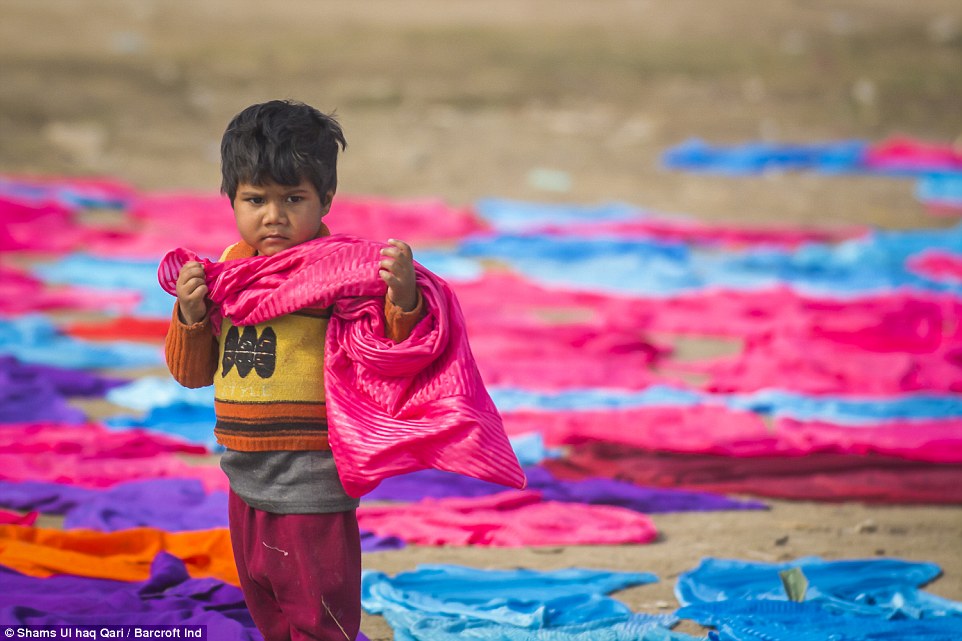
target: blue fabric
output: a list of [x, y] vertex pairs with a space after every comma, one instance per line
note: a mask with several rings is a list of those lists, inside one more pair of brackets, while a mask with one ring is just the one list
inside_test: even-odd
[[644, 213], [636, 207], [627, 204], [615, 203], [592, 205], [553, 204], [502, 199], [488, 198], [477, 201], [474, 206], [476, 213], [496, 230], [505, 233], [513, 233], [529, 231], [547, 226], [562, 226], [571, 224], [599, 222], [617, 222], [635, 220], [645, 217]]
[[690, 406], [702, 404], [709, 400], [709, 395], [695, 390], [687, 390], [664, 385], [655, 385], [641, 390], [629, 390], [610, 388], [575, 388], [550, 392], [510, 387], [489, 387], [488, 391], [501, 412], [512, 412], [526, 409], [545, 410], [570, 410], [619, 409], [648, 406]]
[[11, 319], [0, 319], [0, 354], [11, 355], [24, 362], [73, 369], [91, 369], [137, 367], [160, 365], [164, 363], [162, 348], [138, 343], [119, 341], [100, 343], [78, 340], [60, 333], [49, 319], [38, 315], [29, 315]]
[[150, 318], [169, 318], [173, 305], [173, 298], [161, 289], [157, 282], [157, 259], [146, 260], [118, 259], [80, 254], [71, 254], [53, 262], [34, 266], [30, 271], [47, 283], [73, 285], [111, 292], [123, 291], [136, 293], [141, 297], [135, 311], [138, 316]]
[[643, 637], [644, 630], [650, 627], [668, 628], [676, 621], [670, 616], [633, 615], [625, 605], [605, 595], [619, 589], [653, 582], [658, 579], [649, 573], [623, 573], [571, 568], [546, 572], [527, 570], [483, 570], [450, 565], [424, 565], [391, 578], [380, 572], [366, 571], [362, 578], [362, 605], [367, 612], [385, 616], [399, 640], [493, 639], [623, 640], [660, 637]]
[[510, 443], [518, 459], [522, 466], [527, 466], [536, 465], [549, 458], [560, 458], [564, 451], [560, 448], [547, 448], [544, 443], [544, 438], [542, 434], [538, 432], [531, 432], [510, 437]]
[[581, 388], [549, 392], [541, 392], [509, 387], [493, 387], [488, 389], [500, 411], [510, 412], [528, 409], [547, 411], [623, 409], [654, 406], [688, 407], [698, 405], [720, 405], [777, 417], [789, 417], [801, 420], [818, 420], [840, 424], [855, 425], [906, 419], [942, 419], [962, 416], [962, 396], [946, 394], [907, 394], [885, 398], [870, 398], [812, 395], [776, 389], [767, 389], [745, 394], [710, 393], [662, 385], [656, 385], [640, 390], [627, 390], [611, 388]]
[[922, 202], [955, 207], [962, 207], [962, 173], [934, 173], [923, 176], [916, 184], [916, 196]]
[[713, 641], [957, 641], [960, 622], [956, 619], [875, 619], [859, 616], [848, 616], [826, 610], [815, 603], [803, 603], [771, 601], [746, 601], [735, 603], [708, 603], [688, 606], [677, 611], [683, 618], [697, 620], [703, 625], [715, 627], [708, 637]]
[[468, 238], [460, 245], [460, 254], [475, 258], [493, 258], [506, 263], [529, 278], [548, 285], [655, 296], [665, 296], [710, 288], [722, 288], [751, 291], [787, 284], [799, 291], [817, 295], [847, 296], [888, 291], [901, 287], [923, 290], [962, 293], [962, 284], [935, 282], [914, 273], [906, 267], [906, 259], [923, 250], [953, 251], [962, 245], [962, 224], [950, 229], [913, 231], [877, 231], [860, 238], [833, 245], [813, 243], [794, 249], [758, 248], [737, 252], [714, 252], [695, 249], [682, 243], [640, 239], [550, 237], [541, 235], [502, 235]]
[[107, 393], [106, 397], [111, 403], [137, 411], [144, 412], [157, 408], [178, 404], [190, 405], [213, 408], [214, 402], [213, 386], [194, 389], [185, 388], [169, 377], [141, 377], [125, 385], [114, 388]]
[[809, 144], [788, 144], [753, 142], [729, 146], [714, 146], [697, 139], [691, 139], [665, 151], [662, 157], [663, 165], [670, 169], [719, 173], [733, 175], [744, 175], [757, 174], [769, 171], [806, 170], [833, 173], [864, 171], [863, 159], [869, 146], [865, 141], [845, 141]]
[[35, 205], [52, 201], [70, 210], [76, 210], [86, 208], [115, 209], [124, 209], [131, 204], [133, 191], [122, 195], [116, 189], [104, 188], [91, 184], [78, 184], [52, 182], [38, 182], [19, 180], [13, 177], [0, 176], [0, 196], [15, 201]]
[[223, 447], [217, 443], [213, 433], [215, 418], [213, 403], [209, 406], [184, 403], [175, 403], [170, 405], [154, 407], [142, 418], [126, 416], [115, 416], [102, 421], [106, 426], [117, 429], [142, 428], [151, 431], [180, 437], [192, 443], [204, 445], [212, 451], [223, 451]]
[[[924, 639], [951, 638], [948, 633], [962, 629], [962, 604], [935, 596], [918, 589], [940, 575], [940, 569], [935, 564], [886, 559], [827, 561], [813, 556], [787, 563], [777, 564], [706, 558], [696, 568], [681, 575], [676, 585], [676, 596], [684, 606], [675, 613], [680, 617], [692, 619], [701, 624], [718, 628], [717, 638], [727, 641], [766, 639], [776, 640], [843, 639]], [[778, 573], [791, 568], [800, 568], [809, 583], [805, 601], [798, 603], [788, 601]], [[825, 637], [827, 631], [839, 636]]]
[[478, 279], [484, 274], [484, 267], [477, 260], [455, 255], [450, 252], [416, 248], [415, 260], [429, 270], [445, 279], [455, 281], [469, 281]]

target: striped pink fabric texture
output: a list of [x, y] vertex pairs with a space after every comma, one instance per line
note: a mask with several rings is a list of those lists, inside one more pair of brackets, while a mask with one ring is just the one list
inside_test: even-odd
[[[406, 341], [396, 344], [385, 337], [383, 311], [386, 286], [378, 274], [381, 248], [386, 245], [345, 235], [332, 235], [293, 247], [271, 257], [261, 256], [218, 263], [203, 260], [211, 302], [236, 325], [252, 325], [304, 308], [334, 306], [326, 340], [325, 379], [331, 446], [344, 488], [352, 496], [362, 496], [390, 476], [430, 468], [454, 472], [516, 488], [524, 488], [526, 479], [505, 433], [500, 416], [483, 383], [469, 345], [463, 315], [455, 295], [447, 283], [421, 266], [415, 265], [419, 290], [427, 313]], [[197, 257], [188, 250], [178, 249], [168, 253], [159, 266], [158, 277], [164, 290], [175, 295], [176, 278], [182, 264]]]

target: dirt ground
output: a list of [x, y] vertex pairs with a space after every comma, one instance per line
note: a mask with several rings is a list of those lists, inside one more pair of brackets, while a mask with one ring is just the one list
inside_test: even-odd
[[[962, 140], [962, 8], [956, 0], [720, 0], [476, 0], [346, 1], [292, 0], [276, 3], [240, 0], [5, 0], [0, 11], [0, 172], [113, 175], [145, 190], [217, 189], [219, 137], [228, 119], [248, 104], [274, 98], [296, 98], [338, 113], [350, 144], [340, 166], [340, 192], [400, 198], [428, 196], [463, 205], [487, 197], [580, 203], [622, 201], [657, 211], [741, 224], [872, 225], [890, 228], [945, 226], [956, 221], [931, 216], [914, 199], [910, 180], [789, 174], [737, 179], [669, 172], [659, 167], [662, 151], [693, 136], [720, 144], [760, 139], [783, 142], [883, 139], [900, 133], [935, 141]], [[426, 562], [450, 562], [482, 567], [554, 568], [580, 566], [651, 571], [662, 581], [617, 595], [639, 611], [662, 612], [674, 609], [673, 580], [705, 555], [775, 561], [816, 554], [830, 559], [883, 555], [937, 562], [945, 572], [929, 589], [943, 596], [962, 600], [962, 507], [878, 507], [774, 501], [770, 512], [655, 515], [662, 538], [652, 545], [508, 550], [495, 549], [418, 548], [367, 555], [366, 566], [393, 573]], [[379, 617], [366, 617], [362, 629], [374, 639], [391, 639], [390, 630]]]

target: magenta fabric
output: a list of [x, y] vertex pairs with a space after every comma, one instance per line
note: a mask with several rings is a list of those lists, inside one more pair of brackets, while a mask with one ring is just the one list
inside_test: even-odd
[[681, 452], [705, 452], [736, 456], [748, 456], [769, 453], [777, 446], [777, 441], [760, 416], [751, 412], [733, 410], [718, 406], [656, 406], [616, 410], [565, 411], [545, 411], [533, 410], [506, 412], [503, 417], [506, 431], [512, 436], [540, 431], [548, 447], [596, 440], [616, 442], [641, 448]]
[[427, 199], [404, 201], [354, 195], [340, 195], [335, 198], [330, 211], [325, 220], [331, 227], [342, 233], [361, 237], [382, 239], [395, 238], [403, 239], [415, 246], [455, 242], [466, 236], [486, 229], [470, 208], [454, 208], [437, 199]]
[[624, 239], [645, 238], [733, 248], [760, 246], [794, 248], [804, 243], [835, 243], [862, 237], [869, 231], [863, 227], [848, 227], [833, 229], [795, 228], [787, 226], [775, 227], [754, 227], [708, 224], [695, 220], [677, 220], [653, 218], [643, 218], [638, 220], [587, 222], [567, 225], [539, 227], [531, 231], [539, 234], [566, 235], [581, 237], [606, 236]]
[[909, 269], [928, 278], [938, 281], [957, 282], [962, 282], [962, 255], [938, 251], [926, 251], [909, 259], [908, 264]]
[[34, 525], [39, 515], [37, 512], [32, 512], [25, 514], [16, 513], [4, 510], [0, 510], [0, 524], [6, 525], [8, 524], [30, 526]]
[[25, 454], [0, 454], [0, 479], [10, 481], [48, 481], [92, 488], [110, 487], [122, 482], [139, 479], [164, 478], [195, 478], [202, 481], [207, 491], [226, 490], [229, 485], [222, 471], [217, 467], [193, 465], [187, 463], [177, 456], [168, 453], [158, 454], [145, 458], [89, 458], [81, 454], [63, 453], [54, 456], [49, 452]]
[[[237, 326], [255, 324], [306, 307], [334, 306], [326, 340], [325, 383], [331, 448], [346, 492], [360, 497], [389, 476], [429, 468], [451, 471], [517, 488], [524, 487], [524, 475], [504, 431], [500, 415], [485, 388], [470, 348], [461, 310], [449, 284], [416, 264], [418, 284], [427, 314], [407, 340], [397, 345], [384, 338], [383, 309], [386, 286], [378, 275], [381, 244], [339, 234], [304, 243], [271, 257], [260, 256], [218, 263], [205, 262], [210, 301]], [[176, 276], [191, 254], [185, 250], [174, 250], [162, 262], [157, 276], [167, 292], [175, 292]], [[212, 312], [213, 327], [220, 326]]]
[[600, 382], [607, 386], [628, 389], [642, 389], [658, 381], [659, 377], [652, 373], [652, 366], [662, 357], [665, 350], [644, 338], [637, 330], [593, 324], [550, 324], [543, 321], [525, 321], [521, 319], [502, 318], [495, 323], [474, 323], [470, 324], [471, 345], [484, 381], [490, 385], [528, 387], [535, 385], [542, 390], [597, 386]]
[[103, 488], [134, 479], [187, 478], [201, 480], [208, 491], [227, 490], [227, 482], [222, 472], [216, 467], [192, 465], [185, 462], [178, 454], [205, 454], [205, 448], [183, 442], [167, 436], [142, 430], [111, 431], [97, 424], [72, 426], [45, 423], [3, 425], [0, 429], [0, 479], [11, 481], [47, 481], [92, 488]]
[[871, 146], [867, 149], [863, 157], [863, 165], [873, 169], [883, 171], [920, 173], [921, 172], [948, 171], [962, 171], [962, 153], [955, 145], [944, 143], [933, 143], [906, 137], [896, 137]]
[[508, 433], [514, 435], [540, 431], [547, 445], [579, 444], [592, 441], [612, 442], [647, 450], [684, 453], [700, 453], [742, 457], [779, 455], [796, 456], [814, 453], [878, 454], [922, 461], [962, 463], [962, 419], [892, 421], [878, 424], [845, 426], [822, 422], [804, 422], [786, 418], [779, 419], [770, 427], [758, 414], [714, 406], [668, 407], [653, 406], [618, 410], [576, 411], [521, 411], [505, 413], [504, 424]]
[[381, 535], [395, 535], [409, 543], [424, 545], [480, 545], [496, 547], [645, 543], [653, 541], [658, 534], [649, 517], [629, 509], [619, 507], [545, 501], [540, 492], [527, 490], [519, 492], [510, 491], [484, 497], [428, 500], [413, 504], [378, 506], [362, 506], [358, 511], [358, 520], [361, 527]]
[[361, 552], [357, 519], [353, 511], [318, 514], [275, 514], [254, 509], [230, 491], [228, 502], [231, 543], [244, 597], [254, 622], [266, 641], [326, 641], [334, 639], [355, 639], [360, 626], [361, 610]]
[[105, 458], [128, 459], [147, 458], [166, 453], [178, 452], [186, 454], [203, 455], [208, 452], [204, 447], [186, 442], [169, 436], [140, 429], [110, 430], [98, 424], [68, 425], [46, 422], [7, 424], [0, 426], [0, 454], [81, 454], [87, 458]]

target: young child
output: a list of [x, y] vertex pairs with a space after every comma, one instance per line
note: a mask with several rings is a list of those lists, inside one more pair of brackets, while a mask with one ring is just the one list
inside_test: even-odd
[[[325, 335], [332, 308], [300, 310], [254, 326], [239, 328], [224, 319], [217, 337], [211, 330], [204, 267], [194, 261], [184, 264], [176, 281], [176, 302], [166, 344], [167, 363], [174, 378], [186, 387], [215, 386], [216, 438], [226, 449], [220, 463], [230, 482], [229, 525], [236, 565], [247, 606], [266, 641], [355, 639], [360, 625], [360, 545], [356, 511], [358, 500], [345, 494], [328, 445], [324, 377]], [[274, 254], [330, 233], [322, 220], [329, 211], [337, 186], [336, 166], [338, 150], [347, 146], [338, 121], [307, 105], [292, 101], [273, 101], [246, 108], [231, 121], [222, 139], [222, 190], [231, 200], [240, 241], [224, 250], [221, 261]], [[388, 286], [384, 304], [387, 337], [398, 343], [406, 339], [421, 317], [423, 305], [416, 283], [411, 247], [393, 239], [381, 253], [380, 276]]]

